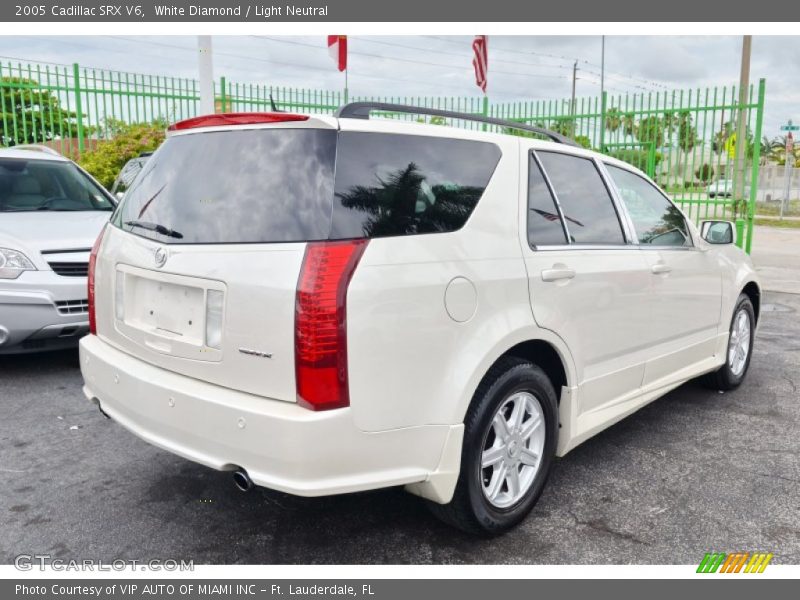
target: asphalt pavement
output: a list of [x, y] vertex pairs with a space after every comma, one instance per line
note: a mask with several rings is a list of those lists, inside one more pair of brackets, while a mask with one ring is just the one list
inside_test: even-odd
[[192, 560], [197, 564], [343, 563], [698, 564], [706, 551], [773, 551], [773, 563], [799, 564], [800, 556], [800, 295], [768, 290], [749, 375], [738, 391], [722, 394], [687, 383], [557, 460], [549, 483], [538, 505], [520, 527], [498, 539], [476, 539], [448, 528], [429, 514], [422, 501], [397, 489], [317, 499], [302, 499], [260, 490], [245, 494], [235, 489], [229, 473], [219, 473], [151, 447], [99, 413], [83, 396], [76, 351], [0, 358], [0, 563], [11, 563], [18, 554], [47, 554], [63, 560]]

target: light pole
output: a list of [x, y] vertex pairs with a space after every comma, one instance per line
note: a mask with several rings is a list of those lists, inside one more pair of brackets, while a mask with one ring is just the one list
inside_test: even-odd
[[211, 114], [215, 113], [215, 106], [211, 36], [197, 36], [198, 54], [199, 86], [200, 101], [199, 108], [200, 114]]

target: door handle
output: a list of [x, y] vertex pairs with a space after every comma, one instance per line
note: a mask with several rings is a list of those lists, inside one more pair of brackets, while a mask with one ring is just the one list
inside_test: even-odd
[[574, 278], [576, 274], [575, 270], [565, 267], [560, 268], [554, 268], [542, 270], [541, 277], [544, 282], [552, 282], [562, 280], [568, 280]]
[[651, 272], [654, 274], [664, 274], [669, 273], [673, 270], [671, 267], [664, 263], [659, 262], [651, 266]]

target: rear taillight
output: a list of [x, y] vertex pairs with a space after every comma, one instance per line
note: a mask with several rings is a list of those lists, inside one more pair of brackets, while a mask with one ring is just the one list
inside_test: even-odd
[[93, 246], [90, 254], [88, 270], [88, 302], [89, 324], [90, 333], [95, 335], [97, 334], [96, 325], [95, 298], [95, 273], [97, 256], [102, 242], [106, 227], [104, 226], [97, 238]]
[[347, 291], [350, 280], [367, 244], [367, 240], [308, 243], [297, 287], [295, 323], [295, 355], [297, 398], [300, 404], [312, 410], [325, 410], [349, 406], [346, 321], [346, 309]]

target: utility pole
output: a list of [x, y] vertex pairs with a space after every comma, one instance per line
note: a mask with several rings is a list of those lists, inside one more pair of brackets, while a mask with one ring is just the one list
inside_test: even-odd
[[[738, 108], [735, 151], [735, 162], [733, 187], [734, 193], [734, 215], [738, 212], [737, 208], [738, 200], [744, 200], [745, 190], [745, 166], [747, 150], [747, 111], [745, 107], [748, 99], [752, 36], [744, 35], [742, 41], [742, 52], [740, 74]], [[760, 143], [756, 139], [754, 143]]]
[[601, 37], [601, 62], [600, 85], [600, 95], [602, 99], [604, 90], [604, 83], [605, 61], [605, 37], [603, 34]]
[[199, 114], [211, 114], [215, 113], [215, 101], [213, 71], [212, 48], [211, 36], [197, 36], [198, 52], [199, 88], [200, 99], [199, 110]]
[[570, 109], [571, 125], [572, 137], [574, 137], [576, 128], [576, 86], [578, 65], [578, 61], [576, 59], [573, 66], [572, 87]]
[[[791, 129], [787, 134], [786, 138], [784, 180], [784, 196], [781, 200], [780, 216], [780, 220], [783, 220], [785, 207], [788, 202], [791, 191], [791, 185], [794, 163], [795, 162], [793, 153], [794, 147], [794, 141]], [[792, 125], [791, 119], [788, 126]]]

